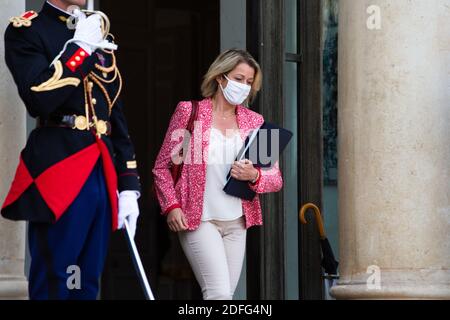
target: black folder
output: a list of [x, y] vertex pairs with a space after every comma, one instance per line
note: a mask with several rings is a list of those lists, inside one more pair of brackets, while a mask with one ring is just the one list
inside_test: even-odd
[[[259, 128], [250, 133], [245, 142], [244, 145], [236, 157], [236, 161], [244, 159], [249, 159], [255, 167], [265, 168], [269, 168], [273, 166], [290, 141], [293, 135], [290, 131], [272, 123], [264, 122], [264, 124]], [[227, 194], [247, 200], [253, 200], [256, 194], [250, 187], [247, 181], [240, 181], [231, 177], [231, 173], [229, 172], [226, 183], [223, 189]]]

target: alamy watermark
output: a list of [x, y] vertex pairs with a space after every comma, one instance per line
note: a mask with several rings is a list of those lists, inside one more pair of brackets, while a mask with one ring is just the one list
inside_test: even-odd
[[367, 269], [366, 273], [370, 275], [369, 276], [366, 281], [366, 285], [368, 290], [381, 290], [381, 279], [382, 281], [381, 275], [381, 271], [380, 267], [375, 265], [370, 265]]
[[79, 266], [75, 265], [72, 265], [67, 268], [66, 272], [69, 276], [66, 281], [66, 285], [69, 290], [81, 290], [81, 270]]
[[[171, 154], [172, 163], [179, 164], [182, 162], [186, 164], [228, 164], [234, 160], [236, 156], [240, 157], [240, 152], [245, 144], [243, 138], [252, 136], [253, 130], [249, 129], [227, 129], [225, 133], [221, 132], [219, 133], [225, 141], [224, 152], [220, 156], [216, 156], [203, 151], [203, 142], [209, 139], [212, 133], [209, 129], [203, 135], [203, 128], [202, 121], [196, 121], [194, 124], [194, 129], [192, 133], [185, 129], [177, 129], [173, 131], [170, 138]], [[244, 158], [256, 163], [270, 166], [275, 164], [270, 162], [278, 157], [280, 146], [280, 129], [258, 129], [257, 138], [258, 143], [251, 143], [249, 148], [246, 150]], [[227, 144], [232, 144], [233, 148], [228, 148]], [[179, 152], [185, 155], [184, 161]]]
[[366, 21], [366, 25], [369, 30], [381, 30], [382, 26], [382, 21], [381, 8], [376, 5], [372, 5], [368, 7], [366, 11], [369, 16], [368, 17]]

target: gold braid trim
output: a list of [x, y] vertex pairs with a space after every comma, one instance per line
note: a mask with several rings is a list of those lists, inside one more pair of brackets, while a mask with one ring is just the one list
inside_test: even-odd
[[62, 79], [61, 78], [63, 73], [63, 69], [61, 61], [57, 61], [55, 64], [55, 72], [51, 78], [47, 81], [43, 83], [38, 86], [35, 86], [31, 88], [32, 91], [37, 92], [51, 91], [65, 86], [71, 85], [77, 87], [80, 83], [81, 81], [79, 79], [70, 77]]
[[[92, 81], [99, 87], [107, 101], [109, 113], [110, 116], [114, 106], [120, 96], [123, 86], [123, 80], [120, 72], [117, 66], [116, 62], [116, 58], [113, 52], [109, 52], [105, 51], [106, 53], [111, 54], [112, 58], [112, 65], [109, 67], [103, 67], [97, 64], [96, 63], [95, 68], [106, 75], [112, 72], [114, 72], [112, 79], [108, 80], [103, 78], [95, 73], [95, 71], [91, 71], [88, 76], [91, 81]], [[118, 78], [119, 83], [119, 87], [117, 93], [112, 100], [107, 90], [103, 84], [110, 84], [114, 82]]]
[[96, 68], [102, 72], [107, 74], [112, 72], [116, 70], [116, 58], [114, 54], [115, 53], [111, 53], [112, 58], [112, 62], [111, 66], [107, 67], [104, 67], [96, 63], [95, 66]]
[[32, 25], [32, 21], [24, 18], [22, 17], [13, 17], [9, 19], [10, 23], [12, 23], [15, 28], [19, 28], [23, 26], [25, 27], [29, 27]]
[[106, 89], [97, 78], [96, 78], [90, 74], [88, 75], [89, 79], [93, 81], [99, 87], [102, 92], [104, 96], [107, 101], [108, 107], [109, 115], [111, 115], [113, 105], [110, 97]]
[[25, 12], [22, 16], [13, 17], [9, 20], [15, 28], [26, 27], [30, 27], [32, 24], [32, 20], [38, 16], [38, 13], [34, 11], [31, 11], [33, 10]]
[[114, 106], [114, 105], [118, 99], [121, 93], [123, 85], [123, 82], [121, 74], [119, 70], [120, 69], [117, 69], [117, 73], [119, 78], [119, 88], [117, 93], [114, 99], [113, 98], [112, 106]]
[[91, 73], [90, 74], [97, 78], [100, 81], [107, 84], [110, 84], [116, 81], [118, 74], [118, 69], [116, 69], [116, 71], [112, 79], [108, 80], [101, 77], [99, 75], [94, 72], [96, 71], [91, 71]]

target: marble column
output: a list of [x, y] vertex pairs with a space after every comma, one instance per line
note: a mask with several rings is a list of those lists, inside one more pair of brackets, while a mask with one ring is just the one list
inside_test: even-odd
[[[3, 36], [10, 17], [19, 15], [25, 11], [25, 0], [3, 0], [0, 12], [0, 165], [0, 198], [1, 204], [6, 196], [18, 164], [19, 154], [25, 143], [26, 137], [26, 116], [25, 109], [17, 93], [16, 87], [4, 61], [4, 45]], [[25, 223], [13, 222], [0, 218], [0, 299], [27, 299], [27, 282], [24, 273], [25, 245]]]
[[450, 25], [450, 0], [340, 0], [339, 37], [339, 203], [340, 225], [340, 280], [331, 293], [339, 299], [450, 299]]

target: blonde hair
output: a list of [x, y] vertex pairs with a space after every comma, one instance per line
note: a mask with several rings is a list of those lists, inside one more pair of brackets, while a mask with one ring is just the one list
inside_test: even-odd
[[255, 75], [250, 94], [245, 103], [246, 104], [251, 103], [256, 98], [257, 94], [261, 88], [262, 82], [262, 72], [260, 67], [256, 60], [248, 52], [243, 50], [231, 49], [220, 54], [212, 64], [204, 77], [201, 87], [202, 94], [204, 98], [210, 98], [214, 96], [219, 88], [216, 78], [220, 76], [226, 75], [235, 69], [239, 64], [243, 63], [247, 64], [255, 70]]

